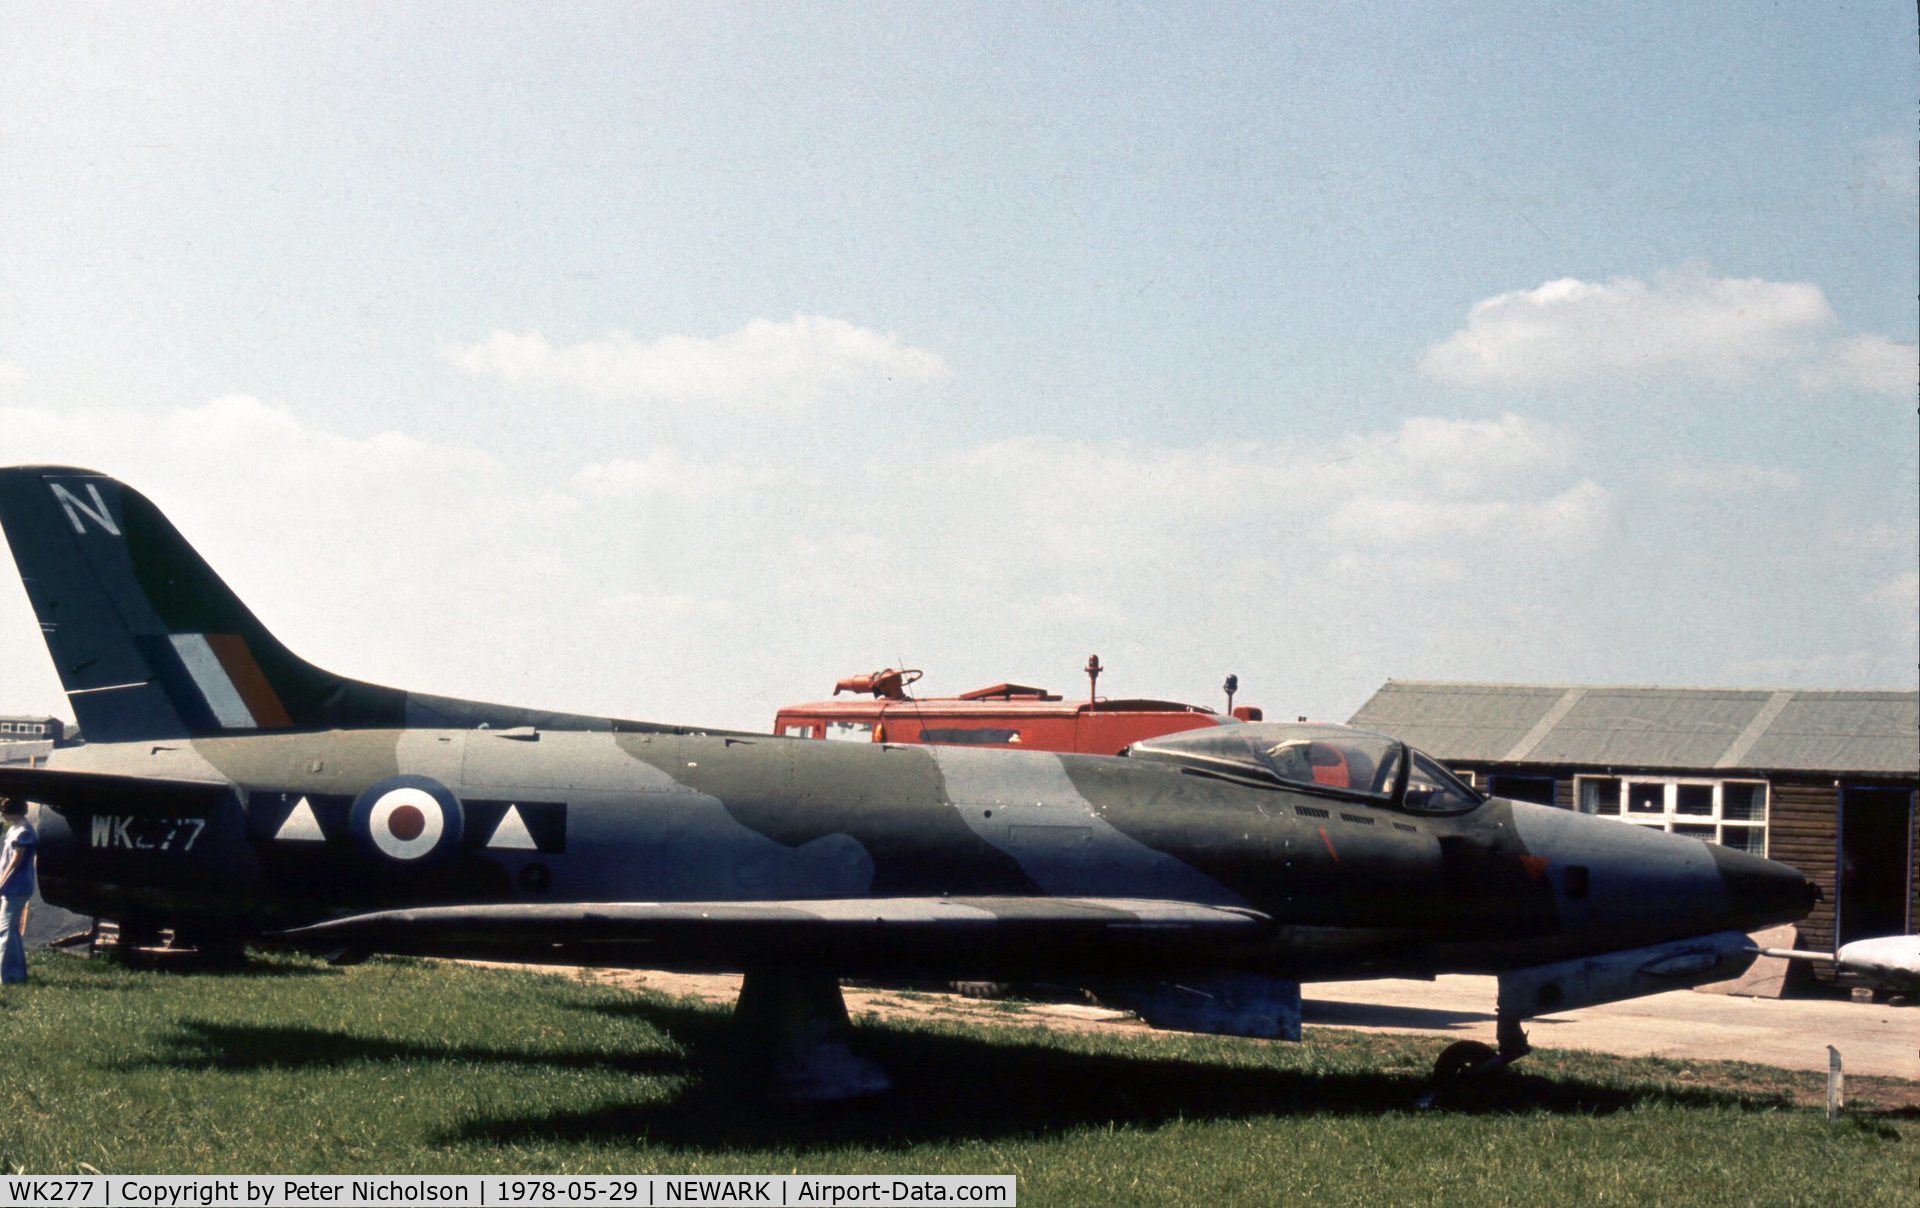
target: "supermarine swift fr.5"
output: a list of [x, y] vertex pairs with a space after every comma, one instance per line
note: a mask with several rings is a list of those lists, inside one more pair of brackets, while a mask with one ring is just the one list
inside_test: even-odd
[[1449, 1078], [1497, 1068], [1527, 1050], [1520, 1023], [1529, 1016], [1737, 975], [1755, 953], [1743, 932], [1803, 917], [1815, 891], [1796, 870], [1739, 851], [1547, 807], [1484, 797], [1426, 756], [1391, 738], [1331, 725], [1221, 725], [1135, 743], [1124, 757], [875, 743], [837, 744], [555, 713], [405, 692], [341, 677], [302, 661], [272, 636], [146, 498], [107, 476], [65, 467], [0, 469], [0, 521], [86, 741], [39, 768], [0, 768], [0, 790], [39, 803], [44, 896], [69, 909], [213, 943], [277, 941], [344, 953], [375, 952], [746, 972], [739, 1014], [758, 1028], [787, 1092], [829, 1095], [876, 1088], [884, 1075], [846, 1053], [837, 976], [1069, 980], [1131, 1006], [1153, 1025], [1297, 1039], [1302, 980], [1476, 972], [1500, 976], [1498, 1046], [1454, 1046], [1440, 1063]]

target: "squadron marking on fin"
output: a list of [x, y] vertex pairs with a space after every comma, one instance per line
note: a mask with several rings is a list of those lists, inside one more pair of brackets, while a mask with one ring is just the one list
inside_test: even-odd
[[169, 639], [219, 725], [226, 729], [250, 729], [256, 727], [256, 720], [209, 641], [207, 635], [195, 633], [169, 634]]
[[62, 507], [77, 534], [85, 535], [87, 528], [80, 518], [83, 514], [96, 523], [107, 533], [116, 537], [123, 536], [114, 522], [96, 483], [87, 483], [86, 489], [92, 500], [92, 507], [58, 483], [48, 483], [49, 487]]

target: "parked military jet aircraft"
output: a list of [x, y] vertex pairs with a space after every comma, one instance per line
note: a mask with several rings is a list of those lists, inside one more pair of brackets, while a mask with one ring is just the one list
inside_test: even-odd
[[87, 744], [38, 769], [0, 769], [0, 790], [39, 802], [44, 896], [70, 909], [209, 938], [277, 940], [326, 949], [747, 972], [738, 1015], [760, 1027], [789, 1091], [824, 1095], [872, 1088], [882, 1077], [844, 1052], [838, 975], [1082, 981], [1164, 1027], [1298, 1038], [1301, 980], [1469, 971], [1499, 974], [1499, 1049], [1455, 1046], [1441, 1061], [1444, 1076], [1495, 1069], [1525, 1052], [1524, 1017], [1738, 974], [1754, 955], [1743, 931], [1803, 917], [1816, 891], [1793, 869], [1729, 849], [1550, 808], [1484, 797], [1402, 742], [1338, 726], [1227, 725], [1136, 743], [1124, 757], [805, 741], [536, 711], [397, 691], [327, 673], [292, 654], [265, 629], [147, 499], [107, 476], [70, 467], [0, 469], [0, 520]]

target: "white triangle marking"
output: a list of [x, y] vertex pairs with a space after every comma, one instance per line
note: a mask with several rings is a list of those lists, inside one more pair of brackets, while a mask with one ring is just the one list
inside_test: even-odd
[[525, 824], [516, 806], [510, 805], [487, 844], [489, 848], [511, 849], [537, 851], [538, 847]]
[[276, 840], [311, 841], [325, 841], [325, 835], [321, 830], [308, 799], [303, 796], [274, 836]]

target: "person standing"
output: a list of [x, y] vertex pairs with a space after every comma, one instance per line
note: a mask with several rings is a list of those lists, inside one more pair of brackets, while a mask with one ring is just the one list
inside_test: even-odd
[[27, 820], [24, 803], [0, 797], [0, 824], [5, 826], [4, 838], [0, 840], [0, 984], [19, 984], [27, 981], [26, 943], [24, 934], [25, 910], [35, 890], [35, 862], [37, 835]]

